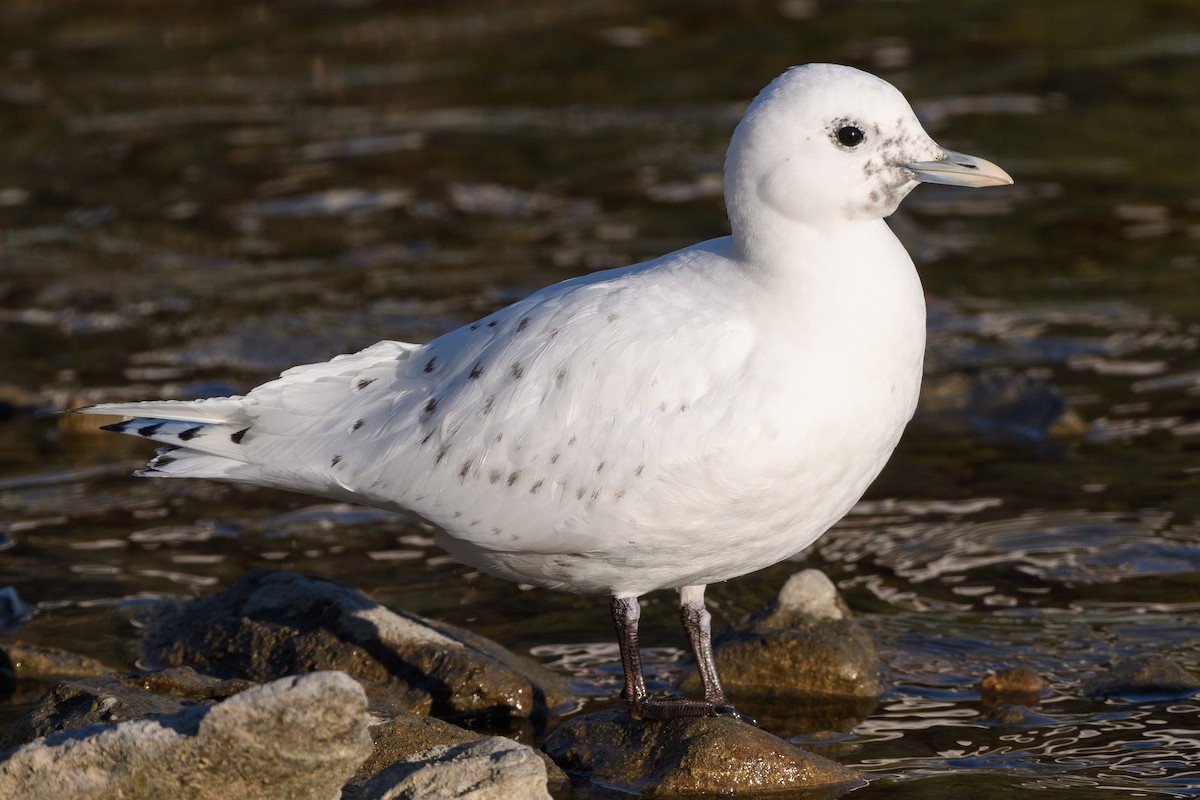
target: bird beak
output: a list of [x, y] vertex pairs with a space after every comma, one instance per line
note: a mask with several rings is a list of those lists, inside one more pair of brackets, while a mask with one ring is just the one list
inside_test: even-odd
[[980, 158], [944, 149], [941, 156], [938, 160], [907, 163], [905, 167], [914, 173], [916, 180], [923, 182], [972, 187], [1011, 185], [1014, 181], [1005, 171], [995, 164]]

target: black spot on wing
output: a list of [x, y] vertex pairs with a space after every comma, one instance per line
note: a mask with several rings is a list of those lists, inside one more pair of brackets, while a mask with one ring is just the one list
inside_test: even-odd
[[438, 397], [431, 397], [427, 402], [424, 408], [424, 413], [431, 414], [435, 412], [437, 408], [438, 404]]
[[231, 441], [235, 444], [241, 444], [245, 436], [250, 429], [248, 427], [231, 434], [230, 437]]
[[155, 435], [165, 424], [165, 422], [159, 422], [138, 428], [137, 433], [142, 436], [149, 437]]
[[360, 429], [364, 425], [365, 420], [360, 418], [353, 424], [351, 430], [356, 431]]
[[447, 454], [450, 448], [448, 444], [442, 446], [439, 450], [436, 459], [435, 463], [441, 463]]
[[198, 425], [191, 428], [186, 429], [179, 434], [178, 438], [183, 441], [189, 441], [200, 433], [204, 429], [205, 425]]
[[516, 328], [516, 332], [520, 333], [525, 330], [531, 320], [531, 317], [523, 317], [519, 322]]
[[511, 487], [519, 480], [521, 472], [519, 470], [515, 470], [509, 474], [506, 483], [507, 487]]
[[426, 373], [432, 373], [434, 369], [437, 362], [437, 357], [435, 356], [430, 358], [428, 362], [424, 365], [423, 371]]
[[122, 433], [126, 432], [128, 428], [132, 426], [132, 421], [124, 421], [105, 425], [100, 427], [100, 430]]
[[335, 455], [331, 460], [331, 467], [338, 465], [342, 459], [342, 455]]
[[368, 387], [376, 379], [359, 379], [356, 384], [356, 390], [362, 390]]
[[494, 320], [487, 323], [487, 327], [490, 328], [495, 328], [497, 324], [498, 323]]
[[477, 362], [470, 372], [468, 377], [472, 380], [476, 380], [480, 378], [483, 372], [482, 362]]
[[511, 367], [510, 372], [514, 380], [520, 380], [524, 375], [524, 370], [522, 366], [519, 362], [514, 362]]

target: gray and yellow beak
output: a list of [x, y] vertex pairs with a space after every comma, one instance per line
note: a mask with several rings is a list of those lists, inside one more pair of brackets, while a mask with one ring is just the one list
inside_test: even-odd
[[915, 174], [915, 179], [922, 182], [971, 187], [977, 187], [1011, 185], [1014, 181], [1003, 169], [987, 160], [949, 150], [941, 150], [942, 155], [935, 160], [908, 163], [903, 166]]

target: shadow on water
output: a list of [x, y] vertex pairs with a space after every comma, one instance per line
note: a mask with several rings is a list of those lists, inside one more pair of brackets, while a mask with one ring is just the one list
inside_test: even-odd
[[[456, 564], [433, 547], [432, 530], [389, 514], [231, 486], [129, 480], [151, 449], [52, 414], [79, 402], [238, 393], [295, 363], [323, 359], [385, 337], [420, 341], [488, 312], [547, 282], [648, 257], [724, 232], [719, 175], [728, 133], [752, 93], [789, 63], [827, 59], [868, 68], [902, 87], [939, 141], [993, 158], [1017, 178], [1016, 186], [982, 194], [919, 189], [892, 222], [919, 264], [930, 298], [930, 341], [924, 411], [865, 503], [802, 557], [837, 580], [887, 660], [889, 691], [852, 731], [805, 733], [796, 740], [861, 770], [873, 781], [855, 797], [1088, 797], [1117, 792], [1193, 798], [1200, 790], [1200, 717], [1194, 696], [1151, 702], [1089, 699], [1080, 687], [1121, 656], [1157, 652], [1200, 674], [1197, 506], [1200, 501], [1200, 320], [1194, 299], [1200, 263], [1200, 171], [1185, 144], [1200, 102], [1200, 24], [1190, 1], [1027, 4], [788, 0], [757, 4], [589, 2], [320, 3], [292, 6], [147, 2], [117, 7], [17, 0], [0, 9], [0, 581], [33, 610], [14, 625], [20, 638], [85, 653], [118, 668], [133, 667], [136, 619], [147, 607], [224, 588], [254, 569], [290, 568], [339, 579], [390, 605], [450, 621], [532, 654], [570, 676], [586, 710], [616, 703], [620, 672], [603, 601], [511, 587]], [[1022, 664], [1046, 676], [1050, 691], [1025, 715], [990, 722], [976, 686], [986, 673]], [[673, 599], [650, 596], [643, 620], [652, 683], [666, 687], [686, 669]], [[800, 563], [787, 563], [710, 590], [718, 625], [759, 609]], [[21, 713], [22, 699], [0, 706], [0, 725]]]

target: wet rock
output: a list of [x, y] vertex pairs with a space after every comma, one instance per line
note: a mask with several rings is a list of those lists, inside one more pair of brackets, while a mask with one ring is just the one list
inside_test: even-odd
[[1082, 684], [1081, 689], [1084, 695], [1095, 698], [1118, 697], [1133, 700], [1165, 700], [1187, 697], [1200, 691], [1200, 684], [1195, 677], [1169, 657], [1156, 654], [1143, 654], [1116, 660], [1108, 672], [1094, 676]]
[[728, 717], [678, 719], [666, 722], [641, 722], [632, 720], [624, 709], [613, 709], [572, 718], [552, 733], [544, 745], [547, 752], [566, 772], [579, 774], [610, 789], [649, 796], [736, 794], [742, 796], [786, 790], [829, 791], [830, 797], [862, 782], [855, 772], [837, 763], [809, 753], [758, 728]]
[[62, 731], [97, 724], [109, 724], [174, 714], [195, 705], [209, 705], [251, 687], [247, 681], [224, 681], [200, 675], [189, 669], [181, 668], [125, 677], [82, 677], [58, 682], [25, 714], [12, 724], [0, 739], [1, 751]]
[[150, 621], [143, 644], [145, 659], [153, 663], [191, 666], [210, 674], [264, 681], [287, 675], [320, 670], [342, 670], [361, 682], [374, 706], [390, 712], [399, 708], [445, 716], [541, 717], [567, 696], [564, 680], [492, 642], [451, 625], [388, 609], [350, 588], [328, 580], [284, 572], [258, 572], [223, 591], [177, 607], [166, 607]]
[[112, 670], [97, 660], [60, 649], [29, 644], [19, 641], [0, 643], [0, 682], [19, 682], [48, 683], [66, 678], [95, 677], [111, 674]]
[[1045, 680], [1034, 671], [1024, 667], [1016, 667], [985, 676], [980, 683], [981, 700], [985, 705], [1012, 704], [1033, 705], [1039, 701], [1048, 688]]
[[344, 674], [325, 672], [285, 679], [249, 689], [211, 707], [197, 706], [157, 719], [91, 726], [36, 740], [5, 754], [0, 761], [0, 796], [14, 800], [61, 800], [68, 797], [85, 797], [91, 800], [149, 800], [182, 796], [194, 800], [223, 800], [234, 797], [244, 800], [331, 800], [340, 796], [341, 787], [371, 750], [365, 696], [361, 686]]
[[437, 745], [409, 756], [391, 765], [367, 782], [361, 793], [361, 800], [422, 800], [426, 798], [459, 798], [463, 800], [497, 800], [549, 798], [546, 767], [538, 753], [531, 748], [502, 737], [486, 737], [475, 741], [457, 744]]
[[981, 720], [989, 724], [1006, 727], [1041, 727], [1056, 724], [1054, 719], [1037, 713], [1024, 705], [1004, 703], [990, 706], [981, 714]]
[[[880, 659], [868, 634], [852, 616], [831, 581], [817, 569], [798, 572], [788, 580], [769, 609], [732, 627], [713, 641], [718, 672], [733, 703], [766, 724], [785, 718], [806, 730], [848, 729], [870, 712], [883, 687], [879, 679]], [[699, 676], [691, 674], [681, 687], [688, 693], [700, 692]]]
[[1087, 431], [1087, 424], [1069, 405], [1059, 390], [1044, 381], [1007, 369], [989, 369], [974, 374], [958, 373], [927, 377], [923, 383], [915, 421], [920, 424], [950, 433], [970, 434], [988, 442], [1001, 444], [1040, 445], [1048, 443], [1067, 443], [1080, 441]]
[[[345, 800], [360, 800], [359, 792], [368, 780], [392, 764], [434, 747], [460, 745], [477, 742], [487, 738], [483, 735], [435, 718], [409, 713], [401, 713], [395, 717], [372, 727], [371, 734], [374, 743], [373, 752], [360, 766], [355, 778], [347, 788]], [[570, 781], [558, 766], [541, 751], [533, 751], [543, 760], [549, 788], [553, 790], [567, 787]]]

